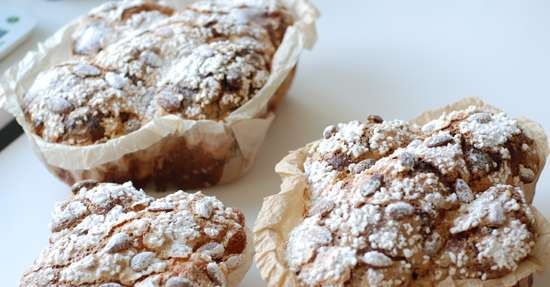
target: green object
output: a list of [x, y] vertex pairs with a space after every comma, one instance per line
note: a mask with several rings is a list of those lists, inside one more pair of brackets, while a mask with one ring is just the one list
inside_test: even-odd
[[12, 16], [8, 17], [6, 21], [11, 24], [13, 24], [19, 22], [19, 17], [15, 16]]

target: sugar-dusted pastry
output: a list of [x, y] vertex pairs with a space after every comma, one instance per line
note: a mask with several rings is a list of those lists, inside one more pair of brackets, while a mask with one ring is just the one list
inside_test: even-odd
[[[201, 6], [200, 2], [190, 8], [180, 12], [133, 37], [129, 37], [111, 44], [91, 59], [81, 59], [57, 65], [41, 73], [25, 96], [26, 104], [24, 109], [34, 128], [34, 132], [48, 142], [81, 145], [95, 144], [130, 133], [158, 117], [171, 114], [187, 119], [200, 119], [222, 120], [230, 113], [248, 101], [267, 82], [272, 56], [282, 39], [285, 30], [292, 22], [291, 15], [280, 7], [273, 16], [262, 17], [257, 22], [253, 16], [245, 17], [246, 13], [260, 14], [264, 11], [229, 6]], [[271, 27], [275, 27], [284, 31], [270, 35]]]
[[93, 287], [152, 286], [165, 287], [188, 286], [236, 286], [246, 273], [251, 263], [252, 252], [251, 243], [246, 231], [244, 216], [239, 210], [226, 207], [216, 198], [197, 193], [191, 194], [180, 191], [160, 199], [153, 199], [140, 190], [134, 188], [130, 182], [122, 184], [88, 182], [74, 186], [75, 197], [56, 206], [51, 225], [52, 234], [48, 245], [21, 279], [20, 286], [82, 286]]
[[94, 9], [80, 21], [79, 25], [72, 34], [72, 52], [76, 55], [92, 56], [96, 54], [105, 47], [114, 42], [127, 33], [132, 33], [141, 28], [146, 28], [156, 21], [163, 19], [173, 14], [174, 9], [168, 5], [151, 0], [134, 0], [130, 1], [108, 2]]
[[548, 223], [530, 204], [523, 190], [534, 184], [544, 165], [547, 144], [543, 135], [534, 136], [529, 126], [482, 104], [435, 116], [422, 125], [401, 121], [385, 121], [375, 115], [367, 119], [326, 127], [322, 139], [290, 154], [275, 168], [284, 180], [279, 194], [266, 198], [255, 227], [256, 261], [262, 275], [270, 286], [530, 286], [532, 273], [549, 263], [547, 244], [550, 239]]
[[[85, 179], [120, 183], [130, 180], [139, 185], [151, 182], [160, 187], [171, 185], [187, 188], [212, 185], [236, 179], [249, 169], [274, 117], [274, 110], [290, 86], [301, 49], [312, 46], [315, 39], [315, 22], [318, 11], [306, 0], [280, 1], [245, 1], [203, 0], [185, 4], [174, 1], [169, 5], [146, 0], [104, 4], [81, 19], [78, 25], [65, 28], [45, 44], [47, 53], [30, 54], [34, 68], [17, 71], [23, 64], [12, 69], [5, 78], [30, 78], [26, 80], [12, 80], [16, 85], [3, 83], [0, 96], [6, 95], [5, 108], [14, 113], [51, 171], [70, 184]], [[74, 55], [61, 59], [69, 32]], [[48, 68], [39, 71], [40, 63]]]

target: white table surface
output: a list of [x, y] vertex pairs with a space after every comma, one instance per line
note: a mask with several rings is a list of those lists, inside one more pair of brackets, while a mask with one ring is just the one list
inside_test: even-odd
[[[242, 208], [251, 227], [264, 197], [278, 191], [279, 179], [273, 172], [273, 167], [288, 151], [320, 137], [323, 127], [331, 123], [365, 118], [367, 114], [378, 114], [388, 119], [398, 118], [407, 119], [429, 108], [440, 106], [467, 96], [478, 96], [514, 115], [526, 115], [541, 123], [546, 129], [550, 129], [550, 81], [548, 77], [550, 70], [550, 17], [550, 1], [476, 1], [346, 1], [346, 5], [338, 5], [339, 0], [316, 1], [323, 15], [319, 22], [319, 40], [314, 50], [303, 54], [294, 84], [273, 125], [251, 172], [236, 183], [207, 189], [206, 193], [216, 195], [229, 205]], [[66, 186], [48, 173], [32, 152], [26, 137], [20, 137], [0, 154], [0, 254], [3, 258], [0, 270], [2, 286], [16, 286], [21, 274], [47, 243], [49, 218], [54, 202], [65, 199], [70, 195]], [[28, 41], [0, 64], [0, 72], [40, 41], [70, 19], [96, 5], [99, 1], [2, 0], [2, 5], [12, 4], [27, 10], [38, 18], [38, 27]], [[545, 216], [550, 217], [550, 168], [547, 168], [540, 179], [535, 204]], [[264, 286], [257, 270], [254, 266], [240, 286]], [[537, 276], [535, 287], [549, 286], [550, 272]]]

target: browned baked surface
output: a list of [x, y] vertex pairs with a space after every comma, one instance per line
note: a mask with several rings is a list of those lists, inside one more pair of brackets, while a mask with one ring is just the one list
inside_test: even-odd
[[[118, 7], [97, 11], [90, 18], [104, 26], [115, 27], [131, 22], [150, 23], [140, 30], [131, 27], [121, 32], [120, 38], [106, 46], [95, 49], [90, 57], [83, 57], [54, 66], [40, 74], [24, 98], [24, 111], [36, 134], [50, 142], [78, 145], [98, 143], [135, 131], [156, 117], [171, 114], [194, 120], [207, 119], [222, 120], [230, 113], [251, 99], [265, 83], [269, 75], [273, 56], [283, 37], [287, 27], [292, 24], [292, 17], [281, 5], [269, 6], [265, 3], [255, 6], [246, 6], [217, 1], [199, 1], [186, 8], [170, 15], [168, 8], [150, 4]], [[75, 43], [92, 36], [94, 31], [75, 35]], [[150, 13], [158, 16], [155, 20], [147, 21]], [[111, 21], [106, 15], [114, 17], [117, 21]]]
[[[70, 185], [82, 180], [93, 179], [102, 182], [110, 182], [123, 183], [131, 180], [136, 187], [144, 187], [151, 182], [158, 190], [164, 190], [171, 187], [191, 189], [210, 186], [218, 184], [222, 178], [224, 166], [239, 152], [235, 141], [229, 146], [225, 152], [217, 151], [224, 156], [216, 157], [198, 145], [189, 146], [184, 136], [170, 135], [146, 149], [126, 154], [122, 158], [106, 163], [94, 168], [85, 170], [68, 170], [53, 166], [47, 167], [62, 180]], [[295, 67], [278, 88], [269, 105], [269, 111], [274, 111], [283, 99], [289, 89], [295, 75]]]
[[363, 122], [355, 121], [328, 127], [323, 134], [324, 138], [311, 146], [303, 166], [308, 185], [306, 191], [307, 203], [303, 221], [291, 230], [286, 246], [286, 262], [302, 286], [429, 286], [450, 276], [455, 279], [488, 279], [501, 277], [511, 272], [532, 253], [537, 234], [534, 229], [534, 217], [520, 187], [534, 180], [542, 166], [536, 154], [535, 142], [523, 132], [517, 122], [504, 114], [472, 107], [465, 110], [449, 113], [421, 127], [402, 121], [383, 121], [380, 117], [371, 116]]
[[60, 203], [55, 209], [51, 226], [52, 232], [49, 243], [32, 266], [22, 277], [20, 286], [98, 286], [105, 287], [138, 286], [226, 286], [231, 273], [238, 269], [246, 260], [244, 252], [248, 240], [246, 235], [244, 217], [240, 211], [226, 207], [218, 200], [200, 193], [190, 194], [181, 191], [156, 200], [137, 190], [129, 183], [121, 185], [116, 184], [88, 182], [75, 187], [76, 194], [73, 199]]

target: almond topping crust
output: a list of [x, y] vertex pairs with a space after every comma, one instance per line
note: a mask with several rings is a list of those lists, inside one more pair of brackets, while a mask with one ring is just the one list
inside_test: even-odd
[[302, 286], [416, 286], [417, 282], [438, 282], [450, 276], [456, 279], [489, 279], [503, 276], [514, 270], [532, 251], [537, 236], [534, 230], [534, 218], [521, 188], [522, 184], [532, 182], [539, 171], [540, 164], [533, 148], [535, 143], [522, 132], [516, 121], [504, 114], [489, 112], [474, 107], [444, 115], [421, 127], [401, 121], [382, 121], [380, 117], [331, 126], [325, 129], [322, 139], [311, 146], [304, 163], [304, 173], [308, 184], [306, 210], [303, 221], [290, 232], [286, 247], [286, 260]]
[[272, 59], [283, 38], [286, 28], [292, 25], [293, 20], [290, 12], [280, 4], [273, 5], [272, 1], [253, 1], [246, 5], [229, 1], [202, 0], [176, 11], [169, 7], [147, 0], [139, 0], [105, 4], [91, 12], [83, 21], [82, 25], [73, 36], [75, 53], [84, 55], [54, 66], [40, 73], [24, 97], [23, 109], [36, 134], [49, 142], [77, 145], [86, 145], [104, 142], [136, 130], [156, 118], [171, 114], [193, 120], [221, 120], [255, 96], [268, 80], [271, 70]]
[[[141, 190], [135, 189], [129, 182], [124, 184], [99, 183], [92, 186], [80, 186], [74, 198], [58, 205], [53, 215], [52, 232], [48, 247], [44, 249], [33, 265], [22, 277], [20, 286], [99, 286], [103, 287], [142, 286], [174, 287], [179, 286], [227, 286], [227, 275], [242, 264], [243, 252], [248, 240], [245, 234], [243, 216], [238, 210], [226, 207], [217, 199], [198, 193], [191, 194], [180, 191], [157, 200], [148, 196]], [[194, 209], [198, 205], [210, 206], [208, 214], [199, 213]], [[216, 233], [207, 232], [207, 229], [216, 229]], [[243, 234], [236, 241], [234, 234]]]

